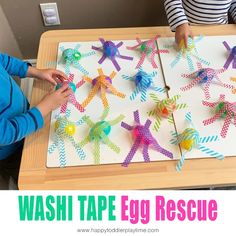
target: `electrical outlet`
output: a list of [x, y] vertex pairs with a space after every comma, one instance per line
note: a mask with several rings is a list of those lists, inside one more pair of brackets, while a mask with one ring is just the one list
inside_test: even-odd
[[40, 4], [41, 11], [44, 23], [45, 26], [49, 26], [60, 25], [60, 20], [57, 5], [57, 3], [44, 3]]

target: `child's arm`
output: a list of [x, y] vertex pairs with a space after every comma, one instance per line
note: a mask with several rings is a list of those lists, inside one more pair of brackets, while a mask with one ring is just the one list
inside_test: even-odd
[[170, 26], [172, 31], [176, 31], [176, 28], [180, 25], [185, 24], [183, 23], [188, 23], [187, 17], [186, 17], [184, 9], [182, 5], [182, 0], [165, 0], [164, 2], [166, 13], [168, 20]]
[[21, 140], [28, 135], [34, 132], [43, 127], [44, 121], [41, 112], [35, 107], [34, 107], [27, 112], [10, 119], [4, 118], [0, 118], [0, 146], [10, 145], [11, 144]]
[[27, 72], [27, 76], [30, 77], [32, 77], [43, 80], [47, 80], [48, 81], [54, 85], [57, 85], [57, 83], [60, 83], [64, 81], [64, 80], [68, 80], [67, 76], [61, 71], [53, 69], [38, 69], [33, 67], [29, 67]]
[[166, 13], [171, 30], [176, 32], [175, 35], [176, 41], [178, 45], [179, 45], [182, 39], [184, 39], [185, 47], [187, 47], [188, 37], [193, 37], [190, 27], [188, 23], [188, 20], [185, 14], [185, 12], [182, 4], [182, 0], [165, 0], [164, 2]]
[[15, 76], [19, 76], [20, 78], [24, 78], [26, 75], [28, 68], [29, 64], [19, 59], [9, 56], [6, 54], [4, 54], [0, 53], [0, 63], [3, 67], [10, 75]]
[[37, 107], [34, 107], [26, 112], [22, 114], [9, 119], [5, 118], [0, 118], [0, 146], [8, 145], [16, 142], [21, 140], [32, 133], [43, 127], [44, 122], [44, 118], [53, 110], [67, 102], [72, 91], [67, 85], [63, 85], [61, 88], [55, 91], [48, 95], [39, 103]]
[[231, 6], [229, 10], [229, 13], [232, 18], [235, 24], [236, 22], [236, 0], [233, 0], [231, 4]]
[[29, 64], [19, 59], [9, 56], [6, 54], [1, 54], [0, 52], [0, 62], [5, 69], [9, 74], [14, 76], [18, 76], [21, 78], [23, 78], [27, 76], [37, 78], [42, 80], [46, 80], [55, 85], [58, 83], [68, 79], [66, 75], [62, 72], [54, 69], [42, 69], [40, 70], [33, 67], [29, 66]]

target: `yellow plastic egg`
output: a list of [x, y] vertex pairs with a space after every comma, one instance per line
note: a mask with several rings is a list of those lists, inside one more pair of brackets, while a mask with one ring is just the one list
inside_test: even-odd
[[190, 44], [188, 47], [188, 51], [192, 52], [190, 51], [194, 50], [195, 47], [194, 43]]
[[185, 45], [185, 43], [183, 39], [182, 39], [180, 43], [179, 44], [179, 48], [182, 49], [184, 54], [188, 51], [191, 52], [194, 50], [195, 46], [193, 41], [191, 40], [193, 39], [189, 39], [188, 42], [188, 46], [186, 50]]
[[75, 134], [76, 128], [74, 124], [68, 124], [67, 126], [66, 124], [65, 130], [66, 134], [71, 135], [69, 136], [73, 136]]
[[195, 147], [196, 147], [199, 142], [199, 135], [198, 131], [197, 131], [193, 128], [189, 128], [185, 129], [183, 133], [182, 132], [181, 137], [182, 141], [180, 142], [180, 146], [184, 149], [189, 151], [190, 150]]
[[180, 146], [184, 149], [189, 151], [193, 146], [194, 143], [194, 139], [189, 139], [191, 140], [184, 140], [180, 142]]

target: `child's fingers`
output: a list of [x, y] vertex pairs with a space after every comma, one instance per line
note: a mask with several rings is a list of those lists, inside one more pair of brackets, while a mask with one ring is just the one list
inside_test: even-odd
[[69, 88], [63, 92], [63, 96], [65, 97], [69, 97], [72, 93], [72, 90]]
[[63, 86], [59, 88], [59, 89], [55, 92], [62, 93], [68, 89], [69, 87], [69, 85], [67, 84], [63, 84]]
[[64, 99], [66, 102], [69, 101], [70, 97], [70, 95], [66, 97], [64, 97]]
[[175, 41], [178, 46], [180, 43], [180, 38], [176, 33], [175, 37]]
[[56, 77], [54, 78], [53, 76], [53, 80], [56, 81], [57, 84], [59, 84], [63, 82], [64, 81], [62, 81]]
[[57, 80], [56, 82], [53, 78], [49, 78], [46, 80], [55, 86], [57, 85]]
[[58, 75], [54, 75], [56, 74], [52, 75], [53, 80], [57, 82], [58, 83], [62, 83], [68, 80], [65, 80], [61, 77]]
[[190, 32], [190, 36], [193, 40], [194, 38], [194, 36], [191, 30]]
[[177, 46], [180, 50], [181, 37], [176, 37], [175, 41], [176, 41]]
[[188, 47], [188, 39], [189, 35], [187, 34], [185, 34], [184, 37], [184, 43], [186, 50]]
[[65, 79], [67, 82], [68, 78], [62, 71], [56, 70], [55, 69], [54, 73], [58, 79], [59, 79], [62, 83]]

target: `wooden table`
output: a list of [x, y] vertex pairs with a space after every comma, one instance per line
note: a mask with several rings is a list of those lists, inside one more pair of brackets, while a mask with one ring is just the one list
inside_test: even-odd
[[[233, 185], [236, 184], [236, 157], [227, 157], [223, 162], [213, 158], [209, 159], [203, 159], [187, 160], [181, 173], [176, 172], [175, 167], [177, 161], [163, 161], [147, 163], [137, 163], [131, 164], [127, 169], [118, 164], [94, 166], [88, 166], [61, 168], [46, 168], [46, 161], [49, 133], [50, 118], [49, 115], [45, 121], [45, 127], [36, 133], [26, 138], [23, 153], [19, 179], [19, 189], [111, 189], [115, 190], [122, 189], [152, 189], [195, 188], [207, 186]], [[142, 38], [151, 38], [157, 34], [164, 37], [169, 36], [173, 36], [168, 27], [146, 27], [144, 28], [102, 29], [82, 30], [71, 30], [49, 31], [45, 33], [41, 36], [38, 55], [37, 64], [37, 68], [45, 68], [45, 62], [56, 61], [58, 43], [64, 41], [95, 41], [101, 36], [107, 39], [115, 40], [124, 39], [135, 39], [136, 35]], [[201, 34], [208, 35], [231, 35], [236, 33], [236, 25], [224, 25], [220, 26], [197, 26], [192, 28], [195, 35]], [[35, 81], [32, 94], [31, 106], [35, 106], [50, 89], [48, 83], [44, 82]], [[232, 140], [232, 145], [236, 142]]]

